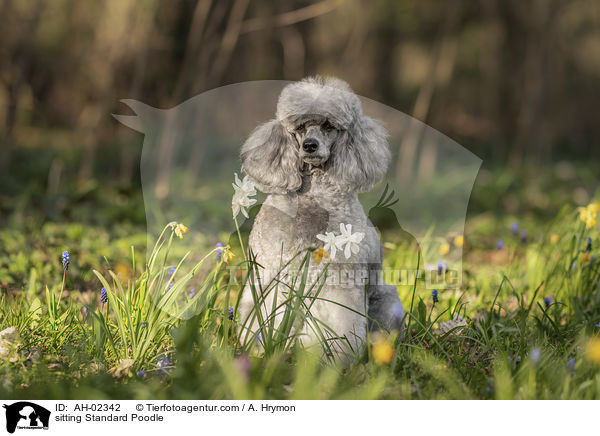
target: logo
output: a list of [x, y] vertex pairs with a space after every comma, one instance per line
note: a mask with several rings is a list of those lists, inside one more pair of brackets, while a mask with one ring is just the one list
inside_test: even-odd
[[2, 405], [6, 410], [6, 428], [9, 433], [14, 433], [16, 428], [23, 429], [48, 429], [49, 421], [51, 412], [43, 407], [31, 402], [21, 401], [23, 402], [17, 402], [10, 405]]

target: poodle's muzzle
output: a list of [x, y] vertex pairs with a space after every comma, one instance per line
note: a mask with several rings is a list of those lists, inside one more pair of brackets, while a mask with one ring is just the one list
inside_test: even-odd
[[296, 132], [296, 138], [300, 146], [300, 156], [302, 161], [313, 166], [319, 166], [323, 164], [329, 159], [334, 138], [331, 132], [326, 131], [319, 125], [306, 126], [301, 132]]

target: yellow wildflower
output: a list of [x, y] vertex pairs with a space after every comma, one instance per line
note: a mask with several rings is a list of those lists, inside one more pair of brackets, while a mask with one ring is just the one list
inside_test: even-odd
[[585, 357], [590, 361], [597, 364], [600, 364], [600, 338], [596, 337], [590, 339], [587, 344], [585, 350]]
[[231, 251], [230, 247], [231, 249], [230, 245], [228, 245], [224, 248], [223, 255], [223, 261], [226, 263], [232, 260], [235, 256], [235, 254]]
[[585, 252], [582, 255], [582, 262], [587, 263], [589, 263], [591, 259], [589, 253]]
[[183, 238], [183, 234], [187, 232], [188, 232], [189, 229], [182, 223], [178, 223], [175, 227], [174, 230], [175, 234], [181, 239]]
[[378, 336], [373, 344], [372, 349], [372, 353], [374, 361], [378, 364], [382, 365], [389, 364], [392, 360], [394, 356], [395, 351], [391, 344], [382, 336]]
[[455, 237], [453, 242], [456, 247], [463, 247], [465, 242], [465, 240], [463, 235], [460, 235]]
[[550, 236], [550, 242], [553, 246], [554, 245], [559, 241], [559, 235], [555, 233]]
[[446, 243], [444, 243], [440, 246], [439, 251], [440, 255], [445, 255], [449, 253], [450, 249], [450, 244]]
[[317, 265], [319, 265], [322, 259], [325, 258], [325, 259], [329, 257], [328, 253], [325, 251], [323, 247], [318, 248], [312, 252], [313, 258], [314, 258]]
[[591, 203], [587, 206], [578, 208], [580, 220], [586, 224], [586, 228], [591, 228], [595, 227], [596, 223], [596, 219], [597, 215], [600, 210], [600, 203]]

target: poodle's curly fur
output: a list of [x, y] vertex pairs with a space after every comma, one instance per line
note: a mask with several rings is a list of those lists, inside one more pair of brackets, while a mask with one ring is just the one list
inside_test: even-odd
[[[385, 285], [381, 279], [382, 248], [378, 233], [367, 218], [356, 193], [368, 191], [384, 177], [390, 160], [386, 131], [383, 126], [363, 113], [361, 102], [346, 82], [335, 78], [313, 77], [287, 85], [280, 94], [275, 118], [256, 128], [243, 145], [241, 151], [242, 169], [259, 190], [269, 194], [256, 217], [249, 239], [249, 248], [265, 273], [277, 271], [297, 255], [323, 246], [316, 236], [328, 232], [340, 233], [340, 224], [352, 224], [352, 231], [365, 233], [358, 252], [348, 259], [340, 251], [334, 259], [328, 258], [320, 262], [310, 255], [310, 277], [316, 277], [328, 263], [327, 280], [311, 309], [312, 316], [329, 335], [345, 338], [338, 349], [358, 351], [366, 339], [368, 314], [369, 328], [399, 328], [404, 313], [395, 286]], [[240, 304], [242, 320], [253, 310], [254, 301], [248, 284]], [[313, 327], [304, 325], [301, 337], [305, 345], [319, 340]], [[316, 150], [306, 153], [307, 138], [314, 138]], [[272, 307], [272, 291], [264, 304], [266, 315]], [[278, 314], [275, 318], [277, 324], [281, 319]]]

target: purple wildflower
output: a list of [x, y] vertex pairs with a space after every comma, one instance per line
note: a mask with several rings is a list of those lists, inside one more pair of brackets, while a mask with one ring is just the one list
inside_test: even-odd
[[69, 269], [68, 268], [70, 260], [69, 252], [65, 250], [62, 254], [62, 264], [63, 268], [65, 271]]
[[499, 239], [496, 244], [496, 249], [498, 250], [502, 250], [504, 247], [504, 241], [501, 239]]
[[165, 355], [159, 357], [156, 362], [156, 366], [158, 367], [158, 373], [161, 374], [166, 375], [172, 366], [172, 363], [169, 357]]
[[102, 304], [103, 304], [107, 303], [108, 299], [108, 297], [106, 289], [104, 287], [102, 288], [101, 289], [100, 300]]
[[437, 274], [440, 275], [444, 274], [448, 269], [448, 265], [444, 262], [441, 260], [439, 260], [437, 266]]
[[220, 242], [216, 244], [216, 256], [217, 262], [220, 262], [222, 260], [222, 256], [224, 251], [224, 247], [222, 243], [220, 243]]
[[527, 242], [528, 234], [527, 230], [523, 230], [521, 233], [520, 239], [522, 243], [526, 243]]

